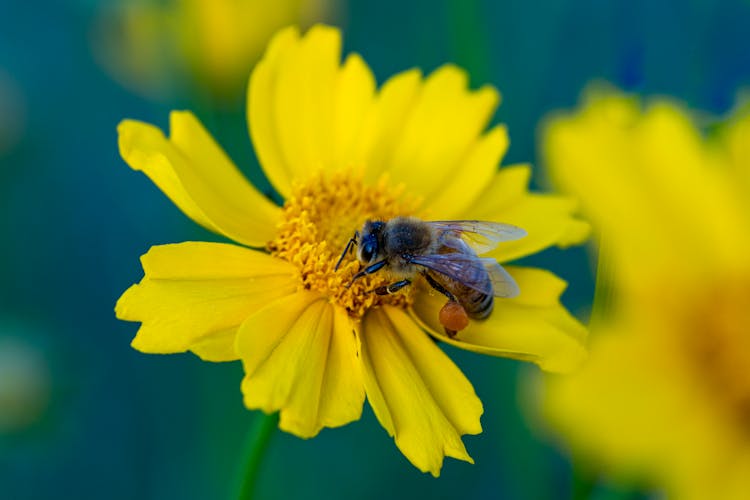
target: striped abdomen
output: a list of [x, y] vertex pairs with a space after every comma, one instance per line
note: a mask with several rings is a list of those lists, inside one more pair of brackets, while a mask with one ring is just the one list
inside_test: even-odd
[[[493, 310], [494, 300], [493, 295], [484, 293], [469, 287], [456, 280], [450, 278], [445, 275], [428, 269], [425, 273], [433, 280], [450, 293], [455, 299], [465, 310], [469, 317], [480, 320], [488, 317]], [[491, 290], [490, 275], [483, 269], [484, 276], [477, 276], [473, 278], [472, 282], [485, 281]]]

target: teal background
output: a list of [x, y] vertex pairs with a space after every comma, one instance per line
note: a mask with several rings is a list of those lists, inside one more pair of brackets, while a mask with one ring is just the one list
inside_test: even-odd
[[[0, 434], [0, 499], [74, 498], [78, 499], [227, 498], [234, 492], [243, 441], [256, 415], [243, 408], [239, 389], [240, 363], [208, 364], [191, 355], [155, 356], [138, 353], [128, 346], [138, 326], [114, 319], [113, 306], [118, 296], [142, 275], [138, 259], [151, 245], [195, 239], [217, 240], [187, 219], [142, 175], [132, 172], [118, 156], [115, 127], [126, 116], [166, 126], [169, 109], [194, 107], [185, 95], [157, 104], [118, 86], [96, 63], [91, 48], [92, 24], [101, 5], [94, 1], [32, 3], [6, 0], [0, 4], [0, 75], [14, 84], [17, 93], [0, 108], [0, 115], [23, 127], [18, 140], [0, 154], [0, 377], [13, 362], [25, 367], [15, 383], [30, 401], [42, 401], [38, 419]], [[494, 83], [504, 96], [495, 120], [509, 125], [512, 144], [505, 162], [536, 161], [536, 131], [541, 118], [552, 110], [573, 107], [587, 83], [601, 78], [636, 93], [668, 95], [697, 108], [720, 114], [731, 107], [736, 91], [750, 82], [750, 51], [747, 43], [750, 3], [743, 1], [483, 1], [351, 1], [340, 15], [347, 50], [362, 53], [381, 83], [393, 73], [416, 66], [429, 71], [448, 61], [468, 68], [473, 84]], [[444, 348], [468, 376], [485, 405], [484, 434], [463, 439], [476, 465], [446, 459], [440, 480], [420, 473], [405, 460], [367, 406], [361, 421], [305, 441], [283, 433], [274, 434], [258, 486], [258, 498], [487, 498], [520, 499], [570, 498], [571, 467], [568, 455], [537, 430], [527, 389], [533, 386], [536, 369], [519, 363]], [[572, 310], [584, 316], [592, 298], [593, 278], [584, 248], [567, 251], [549, 250], [527, 261], [552, 269], [571, 283], [563, 299]], [[205, 107], [197, 110], [236, 162], [255, 180], [259, 174], [244, 129], [242, 103], [212, 119]], [[598, 487], [597, 499], [620, 494], [618, 487]], [[0, 415], [12, 409], [0, 401]], [[537, 186], [544, 175], [536, 165]]]

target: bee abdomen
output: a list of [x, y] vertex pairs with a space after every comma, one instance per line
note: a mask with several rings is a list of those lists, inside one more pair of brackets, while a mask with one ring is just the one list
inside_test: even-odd
[[494, 297], [477, 291], [471, 291], [473, 292], [459, 298], [459, 302], [465, 309], [469, 317], [480, 320], [488, 317], [492, 312], [494, 304]]
[[470, 318], [479, 320], [485, 319], [491, 314], [494, 304], [494, 296], [491, 294], [487, 294], [470, 287], [458, 281], [449, 278], [439, 273], [427, 272], [426, 277], [431, 286], [440, 292], [448, 295], [449, 299], [457, 301], [465, 310], [467, 314]]

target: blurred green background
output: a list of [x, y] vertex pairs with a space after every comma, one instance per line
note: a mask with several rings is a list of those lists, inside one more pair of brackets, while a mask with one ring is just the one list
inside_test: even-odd
[[[217, 240], [188, 220], [144, 176], [132, 172], [118, 156], [115, 127], [126, 116], [165, 126], [170, 108], [194, 108], [239, 166], [255, 181], [261, 182], [245, 128], [241, 98], [220, 99], [180, 76], [177, 86], [148, 95], [112, 75], [121, 61], [107, 49], [114, 28], [105, 22], [119, 6], [109, 1], [27, 2], [4, 0], [0, 5], [0, 340], [0, 499], [74, 498], [226, 498], [233, 493], [244, 439], [256, 415], [243, 408], [239, 386], [242, 373], [240, 363], [208, 364], [191, 355], [156, 356], [140, 354], [128, 346], [138, 326], [116, 320], [112, 309], [119, 294], [142, 276], [138, 259], [151, 245], [195, 239]], [[750, 83], [750, 2], [697, 0], [565, 1], [339, 1], [335, 10], [320, 17], [343, 27], [345, 50], [362, 53], [381, 83], [393, 73], [416, 66], [428, 72], [448, 61], [468, 68], [474, 86], [489, 82], [500, 89], [504, 100], [494, 120], [508, 124], [512, 143], [505, 163], [535, 161], [535, 132], [540, 119], [551, 110], [573, 107], [587, 82], [604, 79], [634, 93], [670, 95], [694, 107], [721, 114], [731, 106], [737, 90]], [[468, 376], [485, 406], [483, 435], [464, 438], [476, 466], [448, 459], [438, 480], [422, 474], [407, 462], [367, 408], [361, 421], [305, 441], [279, 432], [273, 437], [258, 487], [259, 498], [491, 498], [518, 499], [571, 498], [570, 459], [538, 430], [527, 389], [535, 368], [516, 362], [445, 349]], [[594, 290], [591, 268], [584, 248], [566, 251], [550, 250], [529, 260], [555, 271], [571, 284], [563, 300], [584, 318]], [[535, 165], [537, 186], [544, 186], [543, 172]]]

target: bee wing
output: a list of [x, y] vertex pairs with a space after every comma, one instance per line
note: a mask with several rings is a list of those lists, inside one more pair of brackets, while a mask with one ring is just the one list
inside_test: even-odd
[[462, 249], [455, 246], [456, 242], [450, 240], [460, 239], [470, 246], [476, 253], [481, 255], [495, 248], [500, 242], [517, 240], [527, 235], [526, 230], [509, 224], [485, 221], [469, 220], [458, 220], [456, 221], [433, 221], [427, 222], [439, 232], [444, 244], [460, 251]]
[[515, 281], [512, 277], [495, 259], [489, 258], [480, 259], [488, 273], [493, 287], [494, 296], [504, 298], [514, 298], [520, 294], [520, 289]]
[[[510, 275], [493, 258], [479, 258], [473, 255], [468, 255], [460, 253], [450, 253], [448, 254], [437, 254], [414, 256], [410, 262], [417, 264], [444, 275], [468, 287], [488, 295], [506, 298], [516, 297], [520, 292], [518, 286]], [[489, 280], [485, 277], [489, 274]]]

